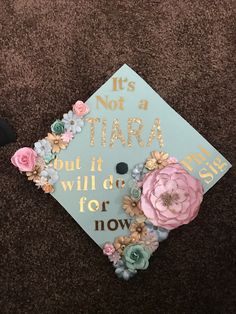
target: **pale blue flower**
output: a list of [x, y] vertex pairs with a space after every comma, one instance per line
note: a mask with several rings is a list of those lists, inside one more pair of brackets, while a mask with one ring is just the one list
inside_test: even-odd
[[54, 185], [57, 181], [59, 178], [58, 174], [56, 170], [52, 168], [47, 168], [43, 170], [40, 175], [41, 175], [41, 176], [46, 178], [49, 184]]
[[145, 224], [149, 232], [154, 231], [156, 231], [158, 227], [154, 226], [148, 219], [147, 221], [146, 219]]
[[150, 221], [146, 221], [145, 223], [149, 233], [155, 233], [157, 236], [159, 242], [161, 242], [167, 239], [169, 234], [169, 230], [166, 229], [161, 227], [154, 226]]
[[82, 130], [83, 125], [84, 127], [84, 121], [75, 114], [70, 110], [69, 112], [63, 115], [63, 117], [62, 121], [64, 124], [64, 128], [68, 131], [72, 131], [73, 134], [78, 133], [80, 133]]
[[156, 231], [157, 233], [159, 243], [160, 242], [161, 242], [167, 239], [169, 234], [169, 230], [166, 229], [161, 227], [158, 227]]
[[136, 186], [137, 186], [137, 181], [132, 178], [128, 180], [126, 184], [126, 185], [131, 189]]
[[52, 147], [51, 146], [50, 142], [48, 140], [44, 139], [40, 140], [38, 142], [34, 143], [34, 149], [37, 154], [38, 155], [44, 158], [46, 156], [51, 154]]
[[137, 272], [137, 270], [133, 269], [135, 270], [128, 269], [125, 265], [125, 263], [121, 260], [119, 261], [115, 264], [115, 268], [116, 268], [115, 272], [119, 279], [120, 278], [126, 280], [127, 280], [133, 277]]
[[139, 163], [141, 164], [136, 164], [132, 170], [131, 172], [131, 176], [137, 181], [138, 181], [142, 180], [144, 165], [143, 163]]
[[46, 162], [47, 166], [51, 161], [55, 159], [56, 155], [56, 154], [51, 153], [47, 155], [44, 157], [45, 164]]
[[136, 186], [133, 186], [130, 191], [131, 198], [137, 201], [140, 200], [141, 196], [142, 193], [140, 188]]

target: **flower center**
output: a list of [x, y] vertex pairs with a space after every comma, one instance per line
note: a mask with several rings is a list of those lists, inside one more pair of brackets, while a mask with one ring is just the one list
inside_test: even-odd
[[142, 232], [142, 228], [141, 227], [137, 227], [136, 230], [139, 234], [140, 233]]
[[54, 143], [55, 144], [57, 145], [59, 142], [59, 140], [55, 140]]
[[179, 195], [176, 193], [171, 194], [167, 192], [166, 192], [162, 194], [161, 197], [163, 205], [163, 206], [168, 207], [172, 205], [173, 203], [174, 202], [178, 200], [179, 199]]
[[136, 202], [132, 202], [131, 206], [134, 207], [136, 207], [137, 203]]
[[71, 125], [74, 125], [75, 123], [72, 119], [70, 122]]
[[132, 252], [131, 255], [131, 259], [134, 259], [132, 260], [137, 261], [139, 258], [139, 254], [136, 252]]
[[37, 173], [36, 169], [35, 171], [34, 169], [33, 174], [36, 175]]

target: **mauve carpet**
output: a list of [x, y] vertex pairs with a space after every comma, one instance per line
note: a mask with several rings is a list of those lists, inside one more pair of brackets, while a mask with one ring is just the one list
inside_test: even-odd
[[189, 225], [172, 231], [168, 240], [162, 244], [153, 258], [148, 270], [139, 274], [127, 283], [117, 279], [111, 266], [98, 247], [94, 244], [69, 215], [52, 197], [38, 190], [9, 163], [11, 155], [21, 146], [31, 146], [36, 140], [45, 136], [55, 118], [63, 115], [77, 98], [85, 100], [125, 62], [136, 71], [179, 113], [233, 164], [235, 160], [235, 54], [235, 0], [172, 0], [146, 1], [138, 0], [120, 1], [58, 0], [54, 1], [40, 0], [0, 0], [1, 31], [1, 91], [0, 116], [6, 119], [17, 131], [17, 142], [0, 148], [0, 255], [0, 313], [145, 313], [236, 313], [235, 298], [236, 287], [235, 278], [235, 228], [236, 222], [233, 168], [206, 194], [199, 216]]

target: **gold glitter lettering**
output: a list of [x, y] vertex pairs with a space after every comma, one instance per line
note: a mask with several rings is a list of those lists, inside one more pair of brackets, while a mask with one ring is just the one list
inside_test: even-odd
[[159, 143], [159, 146], [162, 147], [164, 146], [164, 142], [160, 125], [160, 119], [158, 118], [156, 119], [155, 120], [151, 130], [148, 140], [147, 146], [151, 146], [154, 138], [156, 137]]
[[181, 159], [180, 163], [183, 164], [191, 173], [193, 170], [192, 166], [191, 168], [192, 162], [198, 163], [196, 164], [201, 165], [205, 160], [206, 162], [206, 158], [200, 153], [193, 153], [188, 155], [182, 160]]
[[144, 99], [140, 101], [139, 105], [139, 109], [147, 110], [148, 108], [148, 101]]
[[[144, 143], [141, 138], [141, 132], [143, 128], [143, 126], [142, 119], [135, 117], [137, 118], [129, 118], [128, 121], [128, 147], [132, 147], [132, 136], [135, 136], [137, 140], [139, 145], [142, 147], [144, 146]], [[132, 126], [133, 123], [137, 123], [138, 124], [138, 128], [137, 129], [133, 129]]]
[[107, 122], [106, 118], [104, 118], [102, 119], [102, 123], [101, 138], [101, 145], [104, 147], [106, 147], [106, 134]]
[[104, 190], [113, 189], [113, 175], [109, 175], [109, 177], [103, 181], [103, 188], [106, 189]]
[[99, 121], [100, 123], [100, 118], [90, 118], [92, 117], [86, 119], [86, 120], [89, 124], [90, 122], [90, 146], [94, 146], [95, 134], [95, 126]]
[[102, 165], [103, 161], [101, 157], [99, 157], [97, 161], [97, 170], [98, 172], [102, 172]]
[[110, 141], [110, 147], [111, 149], [114, 145], [114, 143], [118, 138], [121, 141], [122, 145], [125, 145], [126, 143], [124, 135], [122, 132], [121, 127], [120, 129], [120, 124], [118, 119], [115, 119], [113, 120], [112, 129]]
[[227, 163], [223, 162], [221, 158], [218, 156], [218, 158], [217, 156], [213, 162], [213, 165], [217, 167], [220, 171], [223, 171], [224, 169], [227, 165]]
[[99, 208], [99, 202], [96, 200], [90, 200], [88, 203], [88, 207], [89, 211], [94, 212], [96, 212]]
[[65, 163], [65, 167], [66, 171], [74, 171], [74, 161], [70, 161], [66, 160]]
[[125, 186], [125, 181], [122, 179], [117, 179], [116, 182], [116, 186], [119, 190], [121, 188], [122, 190]]

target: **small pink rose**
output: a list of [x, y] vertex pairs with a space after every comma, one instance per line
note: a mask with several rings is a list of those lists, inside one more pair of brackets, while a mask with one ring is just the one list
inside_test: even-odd
[[15, 152], [15, 154], [11, 157], [11, 161], [14, 166], [18, 167], [20, 171], [24, 171], [24, 172], [33, 170], [36, 164], [37, 155], [35, 151], [32, 149], [28, 147], [23, 147]]
[[103, 253], [108, 256], [112, 255], [115, 251], [115, 249], [112, 243], [108, 242], [103, 246]]
[[73, 112], [78, 116], [83, 116], [87, 114], [90, 110], [86, 103], [85, 103], [81, 101], [77, 101], [73, 106]]
[[146, 174], [143, 180], [143, 189], [141, 199], [141, 207], [145, 215], [155, 226], [159, 226], [170, 230], [178, 227], [184, 224], [187, 224], [197, 216], [203, 197], [203, 187], [200, 181], [188, 173], [178, 162], [174, 164], [170, 164], [162, 169], [153, 171]]

